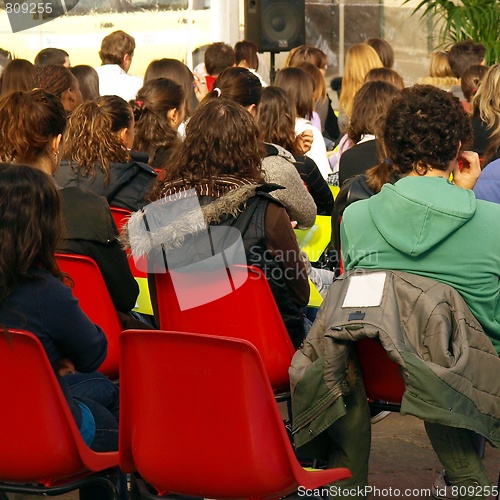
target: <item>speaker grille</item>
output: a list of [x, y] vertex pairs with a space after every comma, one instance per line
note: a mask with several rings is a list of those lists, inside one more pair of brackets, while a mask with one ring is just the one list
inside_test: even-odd
[[245, 27], [245, 38], [254, 41], [258, 46], [260, 52], [269, 51], [274, 52], [287, 51], [300, 45], [305, 44], [305, 17], [304, 0], [247, 0], [246, 18]]

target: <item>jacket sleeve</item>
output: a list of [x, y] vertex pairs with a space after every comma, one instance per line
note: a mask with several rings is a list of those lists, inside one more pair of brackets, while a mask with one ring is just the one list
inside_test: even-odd
[[286, 189], [279, 189], [270, 194], [283, 204], [289, 216], [290, 220], [296, 221], [298, 228], [306, 229], [310, 227], [314, 224], [317, 210], [315, 202], [311, 195], [307, 190], [298, 172], [293, 164], [285, 158], [280, 156], [269, 156], [263, 159], [263, 167], [265, 174], [266, 181], [269, 183], [274, 183], [284, 187]]
[[41, 311], [45, 318], [45, 326], [50, 335], [59, 348], [62, 355], [73, 362], [77, 371], [90, 372], [97, 370], [104, 360], [107, 353], [107, 340], [102, 330], [89, 319], [81, 309], [70, 288], [55, 278], [52, 285], [46, 288], [40, 307]]
[[270, 202], [266, 211], [265, 230], [267, 248], [280, 263], [285, 273], [287, 286], [291, 299], [297, 306], [302, 307], [306, 306], [309, 300], [309, 296], [310, 290], [308, 278], [304, 263], [300, 255], [300, 251], [295, 234], [283, 208]]

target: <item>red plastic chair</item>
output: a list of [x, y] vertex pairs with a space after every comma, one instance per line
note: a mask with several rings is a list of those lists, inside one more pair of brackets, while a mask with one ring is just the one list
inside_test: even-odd
[[36, 336], [27, 332], [11, 330], [0, 334], [0, 391], [2, 395], [2, 410], [0, 414], [0, 428], [2, 432], [0, 443], [0, 491], [26, 493], [64, 494], [91, 482], [106, 484], [114, 498], [118, 497], [112, 482], [103, 475], [91, 475], [118, 466], [118, 452], [96, 453], [87, 446], [82, 438], [42, 345]]
[[386, 351], [376, 339], [370, 338], [365, 338], [355, 343], [366, 392], [371, 407], [384, 411], [399, 411], [403, 395], [405, 391], [405, 386], [399, 365], [388, 357]]
[[111, 378], [117, 378], [119, 373], [119, 360], [118, 337], [123, 328], [99, 268], [94, 260], [87, 256], [72, 254], [56, 254], [56, 259], [62, 272], [68, 274], [74, 282], [73, 293], [78, 300], [81, 308], [93, 322], [102, 328], [108, 341], [108, 352], [105, 360], [98, 370]]
[[[177, 271], [155, 274], [159, 327], [164, 330], [191, 332], [244, 339], [252, 343], [261, 355], [273, 389], [277, 392], [289, 391], [289, 380], [288, 371], [292, 357], [295, 351], [267, 281], [262, 271], [255, 267], [235, 265], [230, 268], [231, 283], [220, 271], [208, 271], [192, 273], [184, 273]], [[176, 293], [181, 293], [196, 302], [205, 302], [222, 291], [228, 291], [226, 295], [214, 300], [189, 309], [181, 310]], [[234, 289], [236, 283], [242, 285]]]
[[[132, 213], [130, 210], [118, 207], [110, 207], [113, 218], [120, 233], [122, 232], [123, 226], [127, 223], [128, 219]], [[127, 252], [129, 265], [133, 276], [137, 278], [147, 278], [147, 273], [137, 268], [134, 260], [129, 250]]]
[[120, 466], [124, 472], [136, 471], [161, 494], [167, 492], [211, 498], [278, 498], [290, 494], [300, 486], [313, 489], [325, 484], [350, 477], [350, 472], [343, 468], [307, 472], [298, 462], [283, 424], [262, 360], [254, 346], [247, 341], [199, 334], [158, 331], [127, 330], [120, 335], [120, 347], [123, 371], [120, 383], [120, 419], [119, 442]]

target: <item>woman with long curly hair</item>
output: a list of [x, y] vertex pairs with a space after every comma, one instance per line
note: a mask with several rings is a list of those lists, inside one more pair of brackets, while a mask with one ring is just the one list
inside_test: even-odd
[[177, 131], [185, 116], [185, 95], [181, 86], [172, 80], [165, 78], [158, 78], [147, 81], [137, 94], [137, 99], [131, 102], [134, 111], [135, 121], [135, 134], [133, 146], [135, 150], [142, 151], [148, 154], [149, 163], [154, 169], [168, 168], [167, 161], [172, 151], [179, 143]]
[[193, 192], [201, 207], [202, 225], [191, 216], [191, 212], [181, 213], [154, 232], [146, 232], [143, 220], [151, 210], [151, 206], [133, 214], [128, 225], [131, 247], [147, 254], [158, 246], [170, 267], [175, 257], [175, 268], [191, 265], [190, 256], [202, 254], [207, 225], [225, 229], [211, 232], [212, 238], [208, 257], [229, 250], [226, 238], [216, 239], [220, 233], [241, 235], [247, 261], [261, 268], [266, 275], [291, 338], [297, 348], [304, 338], [303, 315], [301, 309], [308, 303], [309, 289], [307, 276], [290, 220], [283, 206], [268, 194], [276, 188], [265, 184], [261, 163], [264, 152], [255, 120], [244, 107], [231, 100], [221, 97], [204, 102], [187, 123], [185, 140], [174, 152], [164, 179], [158, 182], [150, 199], [164, 206], [166, 202], [182, 202]]
[[131, 151], [134, 139], [134, 117], [131, 106], [119, 96], [109, 95], [100, 97], [95, 100], [84, 103], [75, 110], [69, 119], [65, 139], [64, 159], [55, 177], [60, 187], [78, 186], [89, 190], [98, 195], [106, 197], [110, 205], [136, 211], [146, 203], [146, 197], [153, 186], [156, 174], [153, 168], [145, 163], [148, 156]]

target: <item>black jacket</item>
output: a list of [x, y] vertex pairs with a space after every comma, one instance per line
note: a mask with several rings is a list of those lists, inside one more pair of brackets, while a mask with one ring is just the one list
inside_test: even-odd
[[100, 168], [96, 168], [94, 177], [81, 175], [75, 163], [70, 164], [69, 160], [63, 160], [59, 168], [54, 176], [57, 184], [63, 188], [77, 186], [91, 191], [100, 196], [104, 196], [108, 201], [109, 205], [137, 211], [147, 203], [145, 198], [151, 190], [157, 175], [154, 169], [145, 162], [148, 156], [134, 152], [130, 163], [111, 163], [109, 170], [109, 181], [106, 182], [105, 174]]

